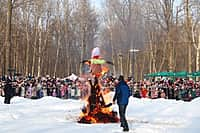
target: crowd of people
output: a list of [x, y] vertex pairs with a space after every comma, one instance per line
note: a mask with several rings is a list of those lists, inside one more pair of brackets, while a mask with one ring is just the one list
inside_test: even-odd
[[[51, 96], [66, 99], [70, 98], [75, 99], [84, 99], [89, 93], [90, 85], [87, 79], [82, 78], [78, 78], [73, 81], [66, 78], [60, 79], [62, 78], [51, 78], [50, 76], [40, 77], [21, 77], [23, 76], [15, 77], [4, 77], [0, 78], [0, 96], [5, 96], [9, 94], [9, 97], [17, 96], [26, 98], [37, 99], [46, 96]], [[158, 80], [153, 79], [149, 80], [145, 80], [138, 82], [134, 82], [131, 77], [125, 80], [130, 88], [133, 96], [139, 98], [147, 98], [154, 99], [158, 98], [173, 99], [179, 100], [190, 101], [195, 98], [200, 96], [200, 81], [196, 81], [188, 79], [177, 78], [174, 81], [168, 78], [161, 78]], [[100, 82], [102, 92], [104, 93], [115, 90], [116, 82], [117, 78], [111, 76], [100, 79], [99, 84]]]
[[80, 98], [81, 94], [80, 93], [80, 89], [76, 88], [79, 86], [79, 82], [74, 82], [70, 80], [64, 79], [55, 78], [51, 78], [48, 76], [46, 77], [41, 77], [37, 78], [33, 77], [5, 77], [0, 79], [0, 96], [4, 96], [6, 91], [5, 92], [5, 87], [7, 84], [11, 84], [11, 87], [9, 88], [14, 88], [15, 92], [13, 95], [16, 96], [34, 99], [37, 99], [46, 96], [50, 96], [62, 98], [66, 99], [69, 98]]
[[177, 78], [173, 80], [168, 78], [161, 78], [158, 80], [153, 79], [151, 80], [146, 80], [139, 82], [133, 84], [134, 87], [132, 87], [134, 91], [133, 95], [136, 97], [141, 98], [149, 98], [154, 99], [158, 98], [173, 99], [186, 101], [190, 101], [195, 98], [198, 97], [200, 97], [200, 81], [195, 81], [191, 79], [186, 78], [186, 79], [181, 78]]

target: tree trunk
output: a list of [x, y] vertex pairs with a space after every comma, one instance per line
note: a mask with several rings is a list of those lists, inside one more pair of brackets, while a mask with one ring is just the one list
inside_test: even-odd
[[133, 65], [134, 61], [133, 63], [134, 58], [133, 60], [134, 56], [134, 52], [130, 51], [129, 50], [130, 55], [130, 59], [129, 63], [130, 61], [129, 70], [130, 73], [129, 73], [133, 78], [134, 74], [133, 69]]
[[121, 52], [118, 54], [118, 66], [119, 66], [118, 70], [120, 71], [120, 75], [123, 75], [123, 56]]
[[41, 49], [42, 45], [42, 32], [40, 29], [39, 38], [39, 43], [38, 56], [38, 71], [37, 76], [40, 77], [41, 73], [41, 60], [42, 56], [41, 58], [42, 50], [41, 52], [42, 47]]
[[[186, 8], [185, 6], [186, 18], [186, 28], [187, 32], [188, 36], [187, 34], [188, 40], [186, 41], [191, 42], [191, 33], [192, 35], [191, 30], [191, 22], [189, 10], [189, 0], [185, 0]], [[189, 43], [188, 46], [188, 72], [191, 73], [192, 71], [192, 49], [191, 45], [193, 44]]]
[[18, 48], [19, 50], [19, 45], [17, 39], [19, 35], [19, 33], [17, 30], [16, 35], [15, 47], [14, 52], [15, 56], [14, 60], [15, 58], [14, 62], [14, 66], [16, 71], [19, 72], [19, 63], [20, 65], [18, 57], [19, 55]]
[[130, 49], [127, 54], [128, 54], [127, 57], [128, 57], [127, 62], [127, 66], [126, 64], [127, 70], [127, 74], [126, 72], [127, 76], [130, 76], [131, 72], [130, 70], [131, 68], [131, 56]]
[[148, 54], [149, 62], [149, 73], [152, 73], [152, 60], [153, 62], [151, 55], [151, 49]]
[[113, 45], [111, 45], [112, 49], [112, 61], [114, 65], [112, 66], [113, 70], [113, 74], [116, 75], [116, 67], [115, 54]]
[[111, 55], [112, 53], [111, 57], [112, 55], [112, 60], [113, 64], [114, 64], [112, 68], [113, 68], [113, 74], [116, 75], [116, 70], [115, 57], [115, 52], [114, 47], [112, 43], [113, 39], [113, 34], [111, 28], [110, 31], [110, 43], [112, 51]]
[[35, 29], [35, 37], [33, 47], [33, 51], [32, 64], [31, 74], [34, 75], [35, 69], [36, 55], [36, 54], [37, 50], [36, 52], [37, 47], [38, 35], [38, 27], [39, 29], [38, 24], [39, 18], [40, 17], [36, 16]]
[[56, 71], [57, 72], [58, 61], [60, 50], [61, 40], [61, 36], [59, 35], [57, 43], [56, 55], [56, 59], [54, 68], [54, 72], [53, 76], [56, 77], [56, 73], [57, 75]]
[[196, 60], [196, 71], [199, 71], [199, 61], [200, 55], [199, 57], [200, 51], [199, 49], [197, 49]]
[[[48, 49], [47, 49], [47, 46], [48, 44], [47, 44], [48, 35], [49, 33], [48, 33], [48, 30], [45, 37], [45, 35], [44, 46], [42, 50], [42, 53], [41, 53], [41, 67], [42, 69], [41, 70], [43, 74], [46, 75], [47, 74], [47, 66], [50, 67], [50, 66], [48, 66]], [[45, 66], [47, 64], [47, 66]], [[47, 29], [47, 28], [46, 28]], [[46, 61], [46, 62], [45, 61]]]
[[152, 62], [152, 69], [153, 71], [151, 72], [156, 72], [156, 60], [154, 54], [154, 49], [155, 51], [156, 49], [156, 47], [154, 47], [155, 49], [154, 48], [153, 50], [153, 44], [150, 44], [150, 48], [151, 56], [152, 60], [151, 58]]
[[144, 55], [143, 62], [141, 67], [140, 70], [140, 79], [136, 80], [138, 81], [143, 79], [144, 72], [143, 74], [145, 66], [146, 58], [145, 53]]
[[157, 50], [156, 44], [153, 44], [154, 40], [154, 36], [153, 33], [150, 32], [148, 35], [149, 36], [150, 44], [150, 63], [149, 70], [150, 68], [150, 73], [155, 72], [156, 72], [156, 58], [154, 53], [155, 53], [157, 52], [153, 52]]
[[67, 57], [68, 60], [66, 60], [67, 71], [67, 75], [71, 74], [70, 73], [70, 68], [72, 64], [71, 63], [70, 57], [71, 59], [70, 55], [74, 55], [73, 54], [69, 43], [67, 47], [68, 48]]
[[[85, 31], [86, 33], [85, 28], [86, 27], [82, 27], [82, 35], [81, 39], [82, 37], [81, 42], [81, 61], [83, 61], [86, 51], [86, 43], [85, 45], [86, 41], [85, 38], [86, 40], [85, 35]], [[82, 68], [83, 70], [82, 66], [83, 68], [83, 62], [82, 64], [81, 62], [79, 72], [81, 76], [82, 73]]]
[[56, 60], [55, 63], [53, 76], [56, 77], [57, 75], [56, 76], [57, 72], [57, 69], [59, 57], [61, 42], [61, 21], [59, 17], [58, 19], [57, 22], [58, 20], [57, 25], [58, 30], [57, 35], [58, 33], [57, 37], [58, 35], [57, 42], [56, 56]]
[[174, 59], [173, 61], [174, 57], [173, 59], [173, 53], [174, 49], [173, 44], [171, 41], [171, 39], [168, 43], [169, 47], [169, 53], [170, 51], [169, 56], [169, 71], [172, 72], [174, 71], [174, 61], [173, 63]]
[[27, 42], [26, 46], [27, 44], [26, 51], [26, 55], [25, 68], [25, 75], [28, 75], [29, 73], [29, 58], [30, 44], [29, 31], [28, 25], [29, 21], [29, 19], [27, 16], [26, 29], [26, 40], [27, 40], [26, 44]]
[[163, 57], [160, 65], [158, 71], [159, 73], [161, 71], [165, 62], [166, 58], [167, 45], [164, 45], [163, 54], [165, 55]]
[[188, 72], [191, 73], [192, 71], [192, 49], [191, 51], [192, 47], [191, 49], [191, 44], [189, 44], [188, 47]]
[[196, 56], [196, 71], [197, 73], [200, 69], [199, 70], [200, 61], [199, 63], [200, 55], [200, 36], [199, 34], [199, 38], [198, 42], [199, 40], [198, 44]]
[[4, 74], [9, 74], [7, 70], [12, 67], [11, 64], [11, 58], [12, 54], [11, 47], [12, 49], [11, 38], [11, 30], [12, 14], [12, 0], [8, 0], [8, 1], [7, 5], [8, 4], [7, 19], [6, 34], [5, 47], [4, 45], [5, 49], [5, 61], [4, 59], [5, 63], [4, 61], [5, 66], [4, 70]]

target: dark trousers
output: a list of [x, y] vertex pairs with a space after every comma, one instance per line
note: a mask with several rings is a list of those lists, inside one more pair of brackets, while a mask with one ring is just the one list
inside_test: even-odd
[[12, 97], [10, 96], [5, 96], [4, 103], [6, 104], [10, 104], [10, 101]]
[[119, 111], [121, 126], [125, 129], [129, 129], [128, 125], [125, 114], [126, 112], [127, 105], [119, 105]]

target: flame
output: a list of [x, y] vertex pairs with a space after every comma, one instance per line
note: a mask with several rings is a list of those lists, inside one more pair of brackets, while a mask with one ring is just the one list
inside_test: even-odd
[[[111, 102], [111, 99], [110, 94], [108, 90], [109, 89], [105, 89], [102, 93], [102, 91], [96, 92], [96, 99], [92, 99], [95, 100], [96, 102], [95, 106], [93, 102], [94, 102], [93, 100], [91, 104], [89, 101], [89, 99], [91, 100], [90, 98], [88, 98], [86, 102], [87, 103], [82, 110], [81, 115], [80, 113], [79, 121], [77, 122], [82, 123], [92, 124], [95, 123], [100, 123], [119, 122], [119, 119], [117, 115], [117, 112], [113, 111], [111, 107], [104, 106], [107, 105]], [[100, 98], [101, 93], [102, 95], [101, 99], [102, 98], [104, 102], [104, 105], [97, 99]], [[91, 96], [95, 96], [91, 94], [89, 97]], [[92, 110], [90, 110], [91, 108], [92, 105]]]
[[110, 114], [112, 112], [112, 108], [108, 107], [109, 108], [103, 108], [101, 111], [104, 113]]
[[109, 68], [105, 66], [102, 66], [101, 76], [102, 75], [103, 75], [109, 71]]

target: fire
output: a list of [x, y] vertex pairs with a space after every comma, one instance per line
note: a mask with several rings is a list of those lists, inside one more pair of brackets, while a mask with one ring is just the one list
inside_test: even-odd
[[101, 76], [102, 75], [103, 75], [109, 71], [109, 68], [105, 66], [102, 66]]
[[100, 87], [98, 83], [98, 80], [97, 77], [93, 86], [91, 81], [90, 80], [91, 87], [91, 91], [90, 95], [87, 100], [87, 104], [82, 110], [82, 112], [78, 121], [80, 123], [85, 123], [89, 124], [96, 123], [110, 123], [108, 122], [114, 123], [119, 122], [119, 119], [117, 115], [117, 112], [113, 111], [111, 107], [109, 107], [113, 104], [107, 102], [109, 101], [109, 100], [107, 96], [101, 92]]
[[117, 112], [111, 111], [108, 109], [100, 109], [96, 108], [93, 112], [87, 113], [82, 113], [80, 117], [78, 122], [81, 123], [91, 124], [98, 123], [115, 123], [119, 122], [119, 118], [117, 116]]

